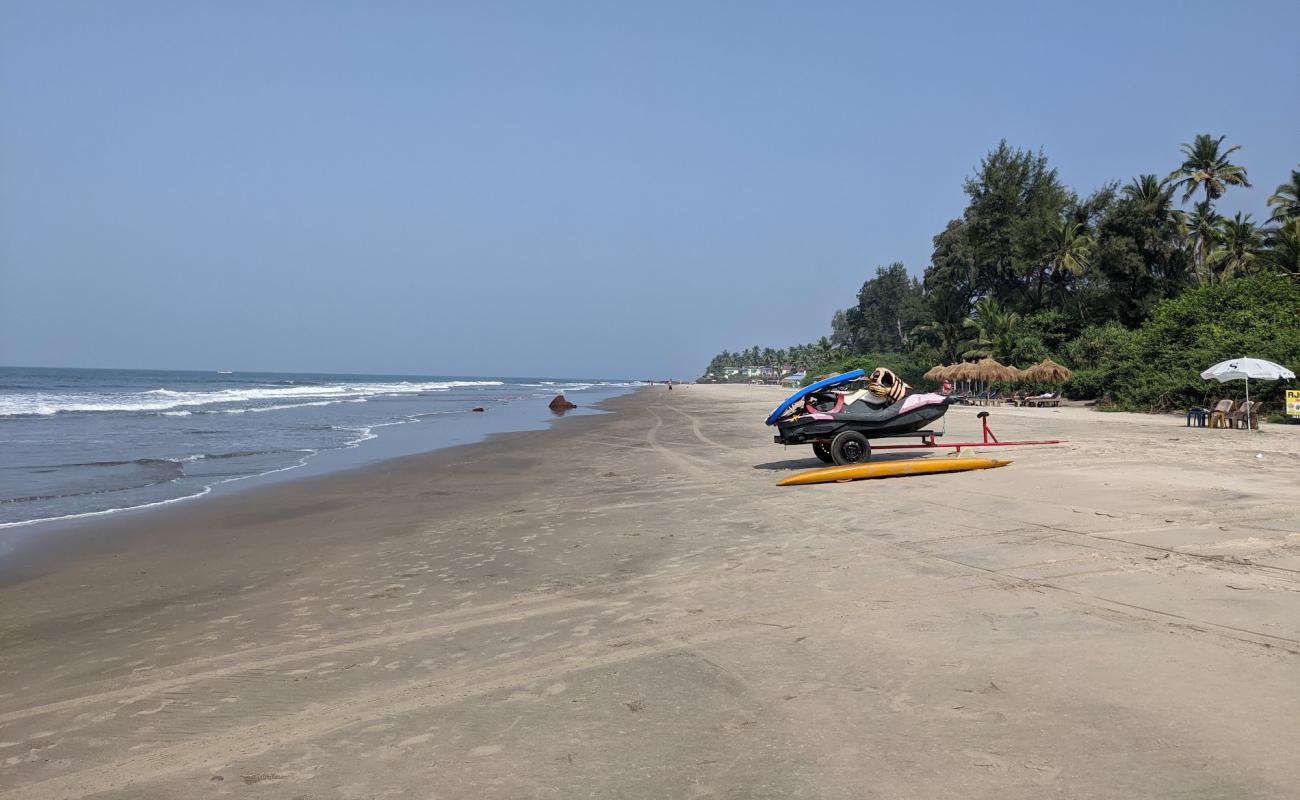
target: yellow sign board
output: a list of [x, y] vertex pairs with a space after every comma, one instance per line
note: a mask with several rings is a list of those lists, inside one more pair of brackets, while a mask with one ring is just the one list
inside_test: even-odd
[[1286, 414], [1294, 416], [1300, 416], [1300, 390], [1286, 390]]

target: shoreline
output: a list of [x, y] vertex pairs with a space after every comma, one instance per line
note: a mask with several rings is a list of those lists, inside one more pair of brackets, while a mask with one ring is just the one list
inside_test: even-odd
[[[669, 393], [656, 386], [607, 401], [612, 414], [562, 419], [551, 427], [142, 515], [139, 525], [96, 524], [75, 557], [1, 585], [0, 800], [38, 798], [241, 796], [251, 791], [326, 799], [429, 794], [445, 797], [932, 797], [1229, 797], [1260, 800], [1289, 797], [1300, 773], [1289, 752], [1300, 731], [1300, 700], [1293, 690], [1300, 651], [1299, 435], [1278, 425], [1253, 433], [1184, 428], [1180, 421], [1067, 409], [993, 409], [992, 427], [1003, 440], [1066, 438], [1065, 446], [1013, 448], [1015, 463], [1001, 470], [788, 488], [773, 485], [789, 472], [821, 465], [805, 448], [775, 446], [762, 421], [784, 390], [693, 387]], [[975, 436], [981, 409], [956, 407], [946, 417], [949, 439]]]
[[[598, 399], [558, 416], [545, 409], [538, 411], [530, 399], [494, 404], [487, 415], [476, 415], [467, 410], [438, 412], [400, 421], [376, 423], [365, 429], [364, 436], [338, 447], [306, 453], [297, 463], [263, 472], [222, 479], [202, 486], [192, 494], [137, 505], [5, 523], [0, 523], [0, 580], [4, 580], [8, 560], [46, 536], [60, 536], [68, 528], [94, 524], [98, 521], [111, 519], [132, 520], [138, 516], [206, 500], [214, 500], [247, 492], [369, 467], [388, 460], [478, 444], [497, 435], [546, 429], [561, 418], [604, 414], [601, 404], [611, 399], [638, 391], [639, 386], [622, 390], [602, 390]], [[440, 420], [453, 416], [462, 424], [453, 429], [440, 428], [433, 431], [421, 431], [415, 426], [428, 425], [432, 416]], [[395, 428], [394, 435], [386, 436], [375, 429]]]
[[[276, 504], [282, 501], [279, 493], [292, 490], [295, 495], [350, 486], [355, 480], [368, 478], [367, 473], [437, 465], [441, 458], [454, 459], [457, 451], [497, 446], [509, 447], [499, 442], [513, 437], [554, 431], [565, 423], [580, 419], [594, 420], [615, 411], [604, 406], [619, 399], [634, 396], [646, 387], [628, 390], [547, 419], [540, 415], [527, 426], [528, 420], [517, 420], [510, 428], [474, 434], [470, 441], [452, 441], [425, 451], [373, 456], [340, 466], [327, 466], [313, 471], [310, 459], [301, 465], [217, 484], [198, 494], [141, 506], [0, 526], [0, 587], [58, 568], [60, 564], [76, 560], [79, 556], [116, 550], [127, 554], [133, 537], [159, 537], [158, 531], [191, 526], [190, 513], [201, 519], [210, 514], [220, 515], [224, 504]], [[283, 477], [261, 480], [279, 473]]]

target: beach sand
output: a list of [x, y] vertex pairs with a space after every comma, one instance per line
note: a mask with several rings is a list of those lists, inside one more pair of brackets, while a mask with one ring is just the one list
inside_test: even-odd
[[[1066, 437], [1068, 445], [988, 451], [1016, 462], [1000, 470], [792, 488], [773, 485], [792, 469], [819, 466], [808, 449], [775, 446], [762, 420], [784, 391], [765, 387], [652, 387], [605, 404], [617, 414], [560, 420], [552, 430], [518, 434], [344, 473], [78, 525], [11, 560], [0, 596], [0, 798], [861, 798], [1296, 798], [1300, 773], [1300, 427], [1266, 426], [1261, 433], [1184, 428], [1180, 419], [1062, 409], [992, 409], [992, 427], [1004, 439]], [[948, 439], [978, 438], [977, 409], [956, 408], [947, 416]]]

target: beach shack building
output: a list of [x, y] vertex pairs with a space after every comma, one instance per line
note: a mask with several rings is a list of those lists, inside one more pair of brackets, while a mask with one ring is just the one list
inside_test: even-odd
[[767, 366], [746, 366], [739, 369], [740, 373], [743, 377], [752, 381], [755, 380], [767, 382], [776, 382], [779, 378], [782, 372], [777, 367]]

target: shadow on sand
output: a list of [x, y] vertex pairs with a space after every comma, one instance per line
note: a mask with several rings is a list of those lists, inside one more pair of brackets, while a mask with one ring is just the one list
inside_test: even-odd
[[[812, 469], [833, 466], [825, 463], [814, 457], [808, 458], [783, 460], [753, 465], [754, 469], [774, 471], [782, 471]], [[870, 462], [881, 462], [911, 460], [926, 457], [922, 454], [910, 453], [872, 453]]]

